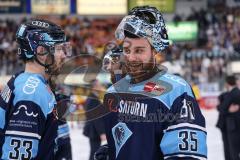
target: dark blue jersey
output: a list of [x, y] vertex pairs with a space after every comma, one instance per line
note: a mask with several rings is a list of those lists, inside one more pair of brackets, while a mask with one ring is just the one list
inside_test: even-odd
[[56, 101], [54, 95], [48, 86], [46, 81], [42, 75], [38, 74], [28, 73], [24, 72], [14, 76], [11, 78], [1, 93], [0, 102], [0, 134], [0, 147], [1, 145], [0, 155], [1, 159], [31, 159], [48, 160], [53, 159], [54, 154], [55, 140], [57, 136], [57, 121], [54, 112], [54, 106], [56, 105]]
[[69, 127], [67, 123], [68, 122], [60, 121], [59, 119], [58, 124], [58, 135], [56, 140], [57, 148], [56, 146], [55, 158], [53, 159], [58, 160], [72, 160], [71, 146], [70, 133]]
[[105, 125], [111, 160], [144, 160], [179, 159], [183, 160], [200, 159], [207, 159], [207, 154], [205, 120], [196, 101], [191, 88], [186, 81], [179, 77], [165, 73], [159, 73], [150, 79], [136, 84], [131, 84], [129, 78], [125, 77], [109, 88], [104, 98], [104, 106], [108, 108], [111, 111], [105, 117]]

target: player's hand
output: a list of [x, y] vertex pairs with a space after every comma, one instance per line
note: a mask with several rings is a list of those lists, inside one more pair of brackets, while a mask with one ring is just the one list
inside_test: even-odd
[[233, 105], [230, 105], [229, 110], [230, 113], [234, 113], [240, 110], [238, 109], [240, 108], [239, 105], [235, 104], [231, 104]]
[[94, 156], [94, 160], [109, 160], [108, 145], [102, 145], [104, 146], [100, 146], [100, 148], [95, 152]]
[[101, 142], [101, 146], [108, 144], [107, 143], [107, 141], [106, 134], [101, 134], [100, 136]]

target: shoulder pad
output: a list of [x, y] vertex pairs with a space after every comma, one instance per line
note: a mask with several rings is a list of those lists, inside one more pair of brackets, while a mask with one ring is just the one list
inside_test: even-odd
[[46, 84], [41, 78], [43, 78], [36, 74], [31, 74], [23, 73], [16, 78], [14, 84], [15, 87], [14, 92], [15, 97], [14, 98], [13, 105], [20, 101], [30, 101], [36, 103], [41, 109], [45, 116], [46, 117], [48, 113], [52, 112], [53, 109], [56, 103], [56, 101], [54, 95], [50, 89]]
[[176, 98], [177, 98], [183, 94], [184, 93], [192, 97], [194, 97], [191, 87], [184, 79], [178, 76], [169, 74], [167, 74], [167, 73], [163, 75], [158, 79], [164, 81], [170, 84], [171, 84], [172, 88], [168, 93], [169, 94], [163, 94], [157, 98], [160, 100], [170, 109], [172, 105]]

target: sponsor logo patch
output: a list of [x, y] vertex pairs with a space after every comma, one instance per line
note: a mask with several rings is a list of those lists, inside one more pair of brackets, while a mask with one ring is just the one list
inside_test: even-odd
[[31, 117], [37, 117], [38, 115], [38, 113], [29, 112], [27, 108], [28, 107], [24, 105], [20, 105], [17, 110], [17, 111], [14, 112], [13, 115], [18, 115], [19, 114], [21, 110], [25, 113], [26, 116]]
[[39, 26], [39, 27], [48, 28], [49, 26], [49, 24], [45, 22], [37, 21], [32, 21], [32, 25]]
[[149, 83], [146, 83], [144, 87], [144, 91], [155, 95], [159, 95], [163, 94], [166, 90], [166, 87], [156, 83], [152, 82], [147, 82]]

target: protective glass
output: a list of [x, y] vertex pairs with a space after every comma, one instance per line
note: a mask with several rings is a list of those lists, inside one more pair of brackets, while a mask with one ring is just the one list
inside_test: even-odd
[[70, 43], [71, 42], [65, 42], [63, 43], [58, 43], [54, 45], [54, 52], [55, 54], [63, 52], [64, 53], [66, 57], [71, 57], [72, 55], [72, 47]]

